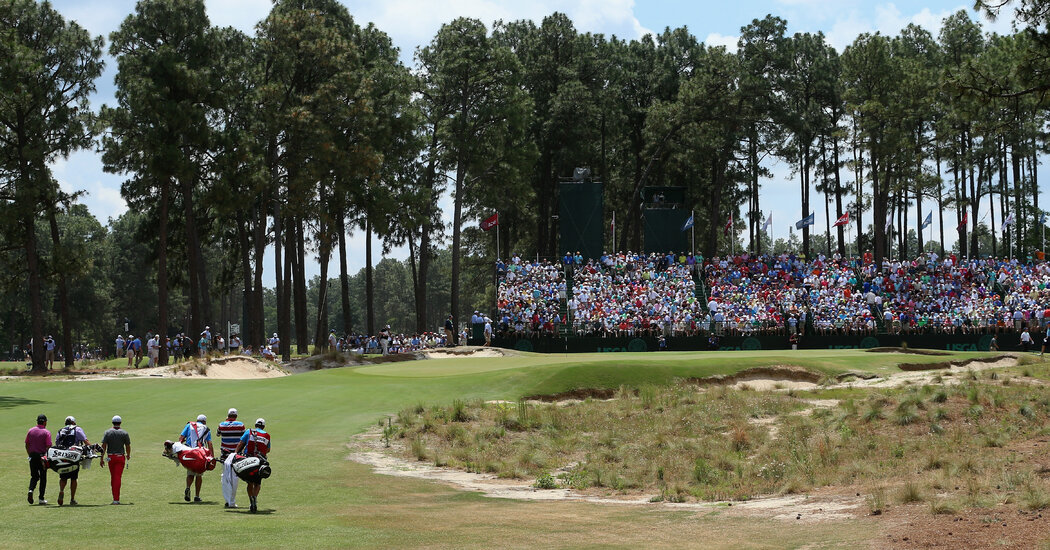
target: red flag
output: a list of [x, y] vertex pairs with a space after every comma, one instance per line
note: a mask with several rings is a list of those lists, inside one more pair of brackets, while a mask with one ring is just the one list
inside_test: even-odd
[[499, 222], [498, 217], [498, 212], [480, 222], [480, 228], [484, 231], [488, 231], [492, 229], [497, 226]]
[[848, 211], [846, 213], [839, 217], [832, 227], [836, 227], [849, 224], [850, 220], [850, 215]]
[[965, 230], [967, 226], [968, 222], [968, 212], [964, 211], [962, 219], [957, 228], [957, 229], [961, 230]]
[[732, 215], [731, 215], [724, 228], [724, 235], [728, 236], [733, 225], [733, 219]]

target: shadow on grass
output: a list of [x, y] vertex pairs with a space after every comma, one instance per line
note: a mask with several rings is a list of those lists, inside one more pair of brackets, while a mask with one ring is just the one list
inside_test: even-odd
[[42, 404], [47, 402], [39, 400], [8, 396], [0, 396], [0, 409], [6, 409], [21, 406], [35, 405]]
[[177, 501], [169, 502], [169, 504], [174, 505], [197, 506], [212, 505], [216, 505], [220, 502], [216, 501], [209, 501], [193, 502]]
[[235, 509], [225, 509], [224, 511], [228, 513], [240, 514], [249, 515], [271, 515], [277, 511], [273, 509], [260, 509], [253, 513], [247, 508], [237, 508]]

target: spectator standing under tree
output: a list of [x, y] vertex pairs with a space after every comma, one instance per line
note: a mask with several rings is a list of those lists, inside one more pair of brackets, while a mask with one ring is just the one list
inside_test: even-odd
[[[206, 425], [207, 417], [203, 414], [199, 414], [196, 422], [188, 422], [180, 434], [179, 442], [191, 447], [197, 447], [206, 448], [210, 454], [213, 454], [212, 440], [210, 430]], [[190, 501], [190, 487], [195, 483], [195, 495], [194, 502], [201, 502], [200, 493], [202, 485], [202, 481], [203, 473], [197, 474], [187, 469], [186, 486], [183, 499], [188, 502]]]
[[47, 428], [47, 418], [43, 413], [37, 416], [37, 425], [29, 429], [25, 439], [25, 447], [29, 460], [30, 474], [31, 476], [27, 499], [30, 504], [34, 504], [33, 493], [39, 481], [39, 504], [46, 505], [45, 495], [47, 480], [47, 469], [43, 463], [43, 458], [52, 444], [52, 437], [50, 432]]
[[149, 358], [148, 363], [148, 367], [154, 367], [158, 365], [159, 353], [159, 348], [160, 344], [159, 339], [159, 335], [155, 334], [147, 341], [148, 355]]
[[446, 346], [451, 347], [455, 345], [454, 340], [454, 328], [453, 315], [449, 314], [444, 324], [444, 330], [446, 338]]
[[277, 333], [273, 333], [273, 335], [269, 342], [270, 349], [275, 356], [279, 355], [280, 351], [280, 339]]
[[1020, 342], [1023, 352], [1028, 352], [1030, 347], [1032, 343], [1032, 339], [1029, 332], [1027, 327], [1025, 327], [1022, 332], [1020, 336]]
[[55, 357], [55, 351], [56, 345], [54, 340], [52, 336], [49, 334], [45, 340], [46, 360], [46, 365], [49, 370], [53, 368], [54, 361]]
[[122, 418], [115, 415], [112, 419], [112, 428], [106, 431], [101, 439], [102, 453], [100, 460], [100, 468], [108, 462], [111, 479], [112, 505], [120, 505], [121, 481], [126, 462], [130, 460], [131, 450], [130, 436], [122, 427]]

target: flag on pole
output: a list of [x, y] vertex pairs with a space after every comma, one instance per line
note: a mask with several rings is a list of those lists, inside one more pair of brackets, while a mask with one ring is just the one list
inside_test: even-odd
[[694, 223], [694, 217], [695, 216], [691, 215], [690, 216], [686, 221], [681, 230], [681, 231], [685, 231], [693, 227]]
[[963, 216], [958, 226], [957, 225], [957, 229], [961, 230], [965, 230], [967, 228], [968, 222], [968, 212], [964, 210]]
[[889, 235], [892, 229], [894, 212], [895, 211], [891, 210], [890, 211], [886, 221], [885, 228], [885, 233]]
[[1003, 220], [1002, 225], [1002, 227], [1005, 228], [1013, 224], [1014, 224], [1015, 218], [1014, 220], [1014, 215], [1015, 214], [1011, 213]]
[[843, 226], [849, 224], [850, 220], [850, 213], [847, 211], [846, 213], [839, 217], [833, 225], [833, 227]]
[[771, 211], [770, 213], [762, 228], [762, 231], [765, 231], [772, 225], [773, 221], [773, 215]]
[[925, 229], [926, 228], [932, 224], [932, 212], [930, 212], [922, 223], [920, 229], [921, 230]]
[[499, 222], [498, 217], [498, 212], [480, 222], [480, 228], [484, 231], [488, 231], [492, 229], [497, 226]]
[[728, 236], [730, 232], [733, 225], [733, 216], [731, 215], [724, 228], [724, 236]]
[[1039, 222], [1041, 225], [1045, 225], [1047, 220], [1046, 215], [1046, 213], [1041, 213], [1040, 217]]
[[801, 230], [805, 226], [815, 225], [815, 211], [806, 217], [800, 220], [795, 224], [795, 228]]

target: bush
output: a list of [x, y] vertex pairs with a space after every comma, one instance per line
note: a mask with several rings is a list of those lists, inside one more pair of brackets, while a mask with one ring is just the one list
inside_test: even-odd
[[558, 484], [555, 478], [548, 472], [543, 472], [536, 480], [532, 486], [538, 489], [558, 489]]

